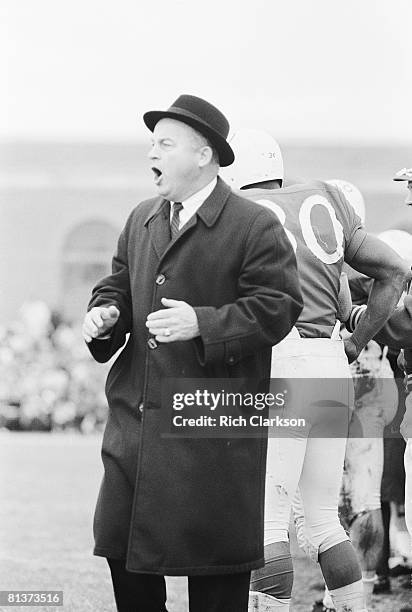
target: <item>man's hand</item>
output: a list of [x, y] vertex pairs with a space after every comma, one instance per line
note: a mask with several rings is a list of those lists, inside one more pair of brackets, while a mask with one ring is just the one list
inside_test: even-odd
[[410, 439], [412, 439], [412, 393], [408, 393], [410, 394], [406, 397], [405, 404], [406, 410], [400, 427], [400, 431], [402, 435], [406, 442]]
[[360, 353], [360, 352], [354, 341], [352, 340], [352, 336], [351, 336], [343, 340], [344, 344], [344, 349], [349, 363], [351, 363], [356, 360]]
[[146, 325], [150, 333], [154, 335], [157, 341], [166, 343], [189, 340], [199, 336], [199, 330], [197, 316], [195, 311], [190, 305], [185, 302], [166, 298], [162, 298], [162, 303], [166, 308], [149, 314], [147, 318]]
[[105, 335], [116, 323], [120, 314], [119, 310], [113, 305], [106, 307], [94, 307], [86, 314], [82, 328], [83, 339], [88, 343], [93, 339]]

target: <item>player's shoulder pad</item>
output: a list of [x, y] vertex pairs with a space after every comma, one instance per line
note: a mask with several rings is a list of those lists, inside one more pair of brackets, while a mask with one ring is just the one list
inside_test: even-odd
[[259, 215], [263, 216], [266, 215], [268, 219], [274, 219], [278, 222], [276, 215], [268, 209], [255, 201], [255, 200], [248, 196], [248, 191], [237, 190], [235, 191], [232, 190], [227, 202], [231, 206], [235, 206], [236, 208], [237, 215], [240, 214], [245, 217], [255, 217]]
[[291, 184], [286, 187], [277, 190], [279, 195], [296, 194], [301, 194], [301, 197], [315, 195], [322, 195], [331, 201], [331, 202], [342, 206], [343, 200], [341, 193], [337, 187], [331, 185], [325, 181], [315, 179], [311, 179], [301, 183]]
[[289, 185], [278, 190], [280, 194], [281, 193], [299, 193], [307, 191], [307, 192], [330, 191], [334, 193], [338, 192], [338, 189], [335, 187], [330, 185], [325, 181], [315, 179], [311, 179], [304, 182], [297, 183]]
[[285, 191], [295, 189], [295, 191], [304, 192], [308, 192], [308, 196], [311, 192], [324, 194], [328, 199], [337, 204], [341, 207], [347, 203], [347, 202], [342, 193], [336, 186], [332, 185], [325, 181], [318, 179], [313, 179], [304, 183], [303, 183], [288, 187]]

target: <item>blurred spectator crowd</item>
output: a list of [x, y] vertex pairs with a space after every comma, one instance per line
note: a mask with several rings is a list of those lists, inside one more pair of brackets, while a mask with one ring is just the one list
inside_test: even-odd
[[104, 390], [105, 380], [109, 366], [98, 364], [92, 359], [80, 333], [80, 328], [64, 322], [57, 313], [52, 313], [45, 303], [38, 301], [24, 304], [20, 310], [18, 319], [9, 326], [0, 327], [0, 429], [27, 431], [52, 431], [59, 430], [78, 431], [85, 434], [102, 430], [107, 416], [107, 405]]

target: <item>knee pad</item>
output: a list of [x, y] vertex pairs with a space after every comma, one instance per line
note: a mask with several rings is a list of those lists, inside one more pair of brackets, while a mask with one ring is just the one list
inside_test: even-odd
[[348, 540], [348, 536], [337, 517], [335, 521], [328, 528], [317, 534], [313, 534], [307, 529], [304, 516], [295, 516], [295, 527], [298, 545], [309, 558], [316, 563], [319, 561], [319, 555], [334, 546]]
[[310, 541], [305, 528], [305, 520], [303, 515], [298, 516], [295, 514], [294, 520], [298, 546], [310, 559], [316, 563], [318, 560], [318, 547]]
[[346, 542], [349, 542], [349, 538], [346, 532], [340, 523], [338, 518], [337, 520], [337, 525], [332, 528], [322, 540], [319, 546], [319, 554], [321, 554], [326, 551], [327, 551], [333, 547]]
[[293, 567], [289, 544], [284, 542], [279, 542], [265, 546], [265, 566], [252, 572], [250, 591], [258, 591], [277, 598], [283, 599], [287, 599], [291, 597], [293, 582]]

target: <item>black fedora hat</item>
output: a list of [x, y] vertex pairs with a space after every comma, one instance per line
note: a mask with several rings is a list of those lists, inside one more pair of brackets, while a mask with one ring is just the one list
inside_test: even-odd
[[153, 131], [158, 121], [164, 118], [170, 118], [175, 119], [187, 124], [205, 136], [215, 148], [218, 154], [220, 166], [225, 167], [233, 163], [234, 159], [234, 154], [232, 149], [226, 140], [229, 132], [229, 124], [225, 116], [214, 106], [208, 102], [198, 97], [184, 94], [180, 96], [166, 111], [148, 111], [143, 116], [143, 120], [148, 128]]

